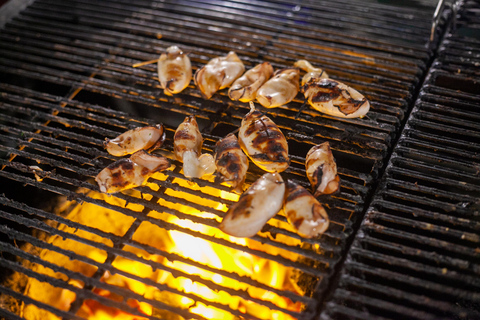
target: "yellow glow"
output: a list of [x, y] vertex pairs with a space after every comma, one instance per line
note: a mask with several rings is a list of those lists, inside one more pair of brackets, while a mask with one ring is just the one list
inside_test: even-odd
[[[207, 240], [210, 239], [228, 241], [239, 246], [269, 253], [274, 256], [281, 256], [294, 261], [298, 260], [298, 255], [289, 251], [247, 239], [228, 236], [215, 227], [193, 222], [165, 212], [148, 212], [150, 217], [178, 226], [181, 230], [172, 230], [168, 231], [149, 222], [142, 222], [132, 238], [136, 242], [147, 245], [170, 254], [176, 254], [190, 261], [197, 262], [199, 266], [149, 253], [136, 247], [126, 246], [122, 250], [130, 252], [141, 258], [161, 264], [166, 270], [159, 269], [153, 270], [148, 264], [118, 256], [112, 264], [115, 268], [129, 274], [166, 286], [172, 290], [160, 290], [161, 286], [152, 286], [122, 275], [105, 273], [100, 281], [119, 287], [125, 288], [148, 299], [158, 300], [177, 308], [181, 308], [210, 319], [236, 319], [233, 315], [216, 307], [196, 301], [181, 294], [190, 294], [210, 302], [224, 306], [261, 319], [289, 320], [293, 318], [287, 314], [277, 311], [236, 295], [235, 291], [248, 293], [251, 298], [264, 300], [290, 311], [300, 311], [303, 305], [295, 303], [270, 291], [254, 287], [237, 280], [202, 268], [206, 266], [247, 277], [273, 288], [292, 291], [303, 294], [295, 282], [292, 268], [286, 267], [277, 262], [260, 258], [241, 249], [237, 249]], [[200, 211], [192, 207], [160, 199], [158, 204], [191, 216], [219, 223], [221, 219], [218, 212], [227, 212], [227, 205], [208, 199], [202, 198], [201, 194], [206, 194], [232, 201], [238, 201], [239, 195], [209, 187], [202, 187], [182, 179], [174, 179], [173, 183], [181, 187], [200, 191], [196, 197], [178, 190], [166, 190], [167, 195], [182, 199], [188, 199], [190, 203], [200, 204], [211, 211]], [[91, 204], [85, 203], [78, 206], [68, 218], [72, 220], [90, 221], [95, 227], [122, 236], [132, 223], [133, 219]], [[135, 320], [143, 318], [101, 305], [94, 300], [86, 300], [77, 314], [88, 319], [117, 320]], [[134, 300], [124, 301], [121, 295], [101, 289], [94, 289], [94, 293], [120, 302], [124, 302], [147, 316], [154, 314], [155, 310], [150, 304]], [[90, 196], [137, 211], [143, 210], [143, 205], [127, 204], [122, 200], [93, 192]], [[58, 295], [46, 303], [59, 305], [66, 311], [76, 296], [67, 290], [54, 288], [64, 296], [62, 301], [57, 301]], [[106, 257], [106, 252], [88, 246], [80, 253], [102, 263]], [[91, 276], [96, 269], [88, 265], [84, 273], [75, 266], [78, 261], [67, 263], [60, 258], [56, 263]], [[295, 246], [299, 244], [299, 240], [277, 234], [276, 240]], [[68, 231], [89, 239], [97, 238], [96, 235], [76, 230]], [[58, 319], [37, 314], [25, 319]], [[218, 284], [227, 289], [218, 291], [211, 288], [210, 283]], [[131, 195], [147, 199], [147, 195], [142, 195], [132, 190]], [[68, 241], [53, 240], [60, 248]], [[47, 286], [39, 286], [33, 293], [46, 290]], [[200, 277], [203, 281], [193, 281], [190, 276]], [[111, 246], [111, 240], [97, 239]], [[180, 272], [179, 274], [167, 272], [171, 269]], [[77, 286], [83, 286], [82, 283], [71, 282]], [[273, 225], [284, 223], [272, 221]], [[159, 188], [152, 184], [151, 189]], [[73, 245], [68, 249], [75, 250]], [[32, 285], [38, 286], [33, 280]], [[160, 176], [155, 179], [165, 179]], [[112, 213], [115, 217], [112, 222]]]

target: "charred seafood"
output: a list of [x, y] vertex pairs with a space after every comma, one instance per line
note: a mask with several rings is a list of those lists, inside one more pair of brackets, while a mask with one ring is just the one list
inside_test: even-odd
[[288, 146], [286, 138], [276, 124], [264, 114], [255, 109], [254, 103], [250, 101], [250, 106], [251, 110], [243, 119], [238, 133], [240, 146], [253, 162], [262, 169], [268, 172], [281, 172], [287, 169], [290, 162], [288, 154]]
[[294, 63], [294, 66], [301, 69], [305, 71], [306, 73], [302, 78], [301, 86], [302, 84], [302, 86], [306, 84], [309, 80], [313, 78], [316, 79], [329, 78], [328, 74], [323, 70], [324, 69], [314, 67], [306, 60], [299, 60]]
[[242, 186], [245, 180], [248, 168], [248, 158], [241, 149], [237, 137], [231, 133], [216, 143], [215, 156], [215, 160], [217, 171], [217, 181], [225, 183], [233, 188], [239, 193], [243, 192]]
[[274, 216], [282, 209], [285, 192], [285, 184], [279, 173], [266, 173], [255, 182], [240, 196], [239, 201], [230, 207], [219, 227], [223, 232], [236, 237], [251, 237], [261, 230], [268, 220]]
[[242, 76], [235, 81], [229, 89], [228, 94], [231, 99], [236, 101], [247, 102], [254, 100], [256, 97], [258, 89], [269, 79], [273, 76], [273, 67], [269, 62], [265, 62], [260, 64], [249, 70]]
[[165, 134], [163, 124], [158, 124], [156, 125], [137, 128], [127, 131], [113, 139], [108, 139], [104, 142], [104, 146], [111, 155], [119, 157], [134, 153], [140, 150], [144, 150], [148, 149], [152, 150], [160, 147], [163, 143], [165, 139]]
[[299, 91], [299, 81], [300, 73], [298, 68], [285, 68], [287, 69], [282, 69], [275, 72], [273, 77], [264, 84], [260, 88], [257, 92], [257, 101], [266, 108], [273, 108], [281, 106], [293, 100]]
[[155, 173], [167, 169], [170, 165], [169, 160], [162, 156], [149, 154], [143, 150], [140, 150], [132, 155], [128, 158], [121, 159], [111, 164], [105, 168], [96, 176], [95, 180], [98, 184], [100, 191], [106, 193], [115, 193], [124, 190], [143, 185], [147, 180], [151, 176]]
[[186, 54], [176, 46], [172, 46], [166, 49], [166, 53], [164, 53], [159, 57], [157, 65], [158, 72], [158, 76], [162, 89], [163, 87], [165, 95], [170, 95], [178, 93], [184, 90], [190, 83], [192, 76], [192, 69], [190, 60]]
[[339, 190], [340, 186], [340, 179], [337, 173], [337, 166], [328, 142], [323, 143], [312, 147], [307, 154], [305, 163], [307, 176], [312, 186], [315, 198], [316, 197], [323, 194], [332, 194]]
[[361, 118], [365, 116], [369, 110], [370, 104], [366, 98], [356, 90], [338, 81], [330, 79], [321, 79], [311, 78], [306, 84], [302, 86], [301, 90], [310, 105], [315, 109], [320, 112], [333, 116], [345, 118]]
[[311, 238], [319, 235], [325, 232], [329, 225], [329, 221], [327, 213], [324, 208], [319, 202], [311, 193], [301, 186], [290, 180], [287, 180], [286, 185], [286, 196], [284, 206], [284, 211], [288, 220], [296, 229], [299, 234], [307, 238]]
[[231, 85], [236, 79], [242, 75], [245, 70], [244, 65], [235, 52], [231, 51], [226, 56], [213, 58], [202, 68], [197, 71], [194, 76], [194, 80], [195, 84], [200, 90], [206, 99], [210, 99], [213, 95], [216, 92]]
[[203, 138], [199, 130], [195, 116], [188, 116], [178, 127], [174, 136], [174, 152], [176, 159], [183, 162], [183, 169], [185, 177], [190, 178], [199, 178], [206, 174], [212, 174], [215, 170], [215, 162], [212, 155], [208, 154], [201, 154], [201, 150], [203, 143]]

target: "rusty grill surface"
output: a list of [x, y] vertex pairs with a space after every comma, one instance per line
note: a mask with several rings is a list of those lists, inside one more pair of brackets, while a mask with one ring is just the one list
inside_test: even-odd
[[476, 319], [480, 317], [479, 272], [480, 253], [479, 249], [480, 207], [480, 136], [479, 79], [478, 66], [480, 62], [479, 13], [480, 7], [478, 2], [466, 1], [456, 14], [456, 22], [447, 33], [440, 46], [438, 56], [435, 60], [410, 117], [396, 147], [381, 183], [348, 255], [339, 283], [321, 318], [326, 319], [350, 318], [355, 319]]
[[[230, 306], [228, 301], [214, 302], [199, 294], [172, 288], [119, 268], [115, 263], [118, 259], [130, 260], [177, 277], [189, 278], [210, 288], [298, 319], [312, 319], [318, 313], [349, 244], [425, 74], [432, 54], [428, 41], [435, 2], [423, 1], [415, 8], [362, 1], [309, 2], [219, 1], [200, 2], [194, 1], [64, 1], [38, 0], [26, 8], [0, 32], [0, 108], [1, 196], [1, 265], [6, 280], [14, 270], [28, 279], [36, 279], [73, 292], [77, 298], [66, 310], [40, 302], [5, 284], [0, 285], [4, 302], [32, 304], [62, 318], [83, 319], [76, 313], [87, 299], [143, 318], [162, 319], [162, 310], [187, 318], [203, 318], [183, 308], [101, 281], [106, 272], [117, 274], [222, 310], [234, 317], [260, 318]], [[167, 127], [167, 140], [161, 151], [171, 154], [173, 132], [186, 115], [195, 114], [205, 139], [204, 152], [212, 153], [216, 141], [238, 128], [249, 105], [231, 101], [224, 90], [205, 101], [192, 83], [185, 91], [172, 97], [165, 96], [158, 83], [155, 64], [133, 69], [132, 64], [156, 58], [170, 45], [177, 45], [190, 54], [194, 72], [214, 57], [235, 50], [248, 69], [265, 60], [279, 70], [302, 58], [324, 67], [331, 77], [356, 87], [372, 101], [372, 108], [365, 119], [338, 119], [307, 109], [295, 118], [303, 102], [300, 95], [289, 106], [264, 111], [277, 123], [288, 139], [292, 164], [282, 175], [308, 188], [304, 165], [305, 155], [311, 146], [329, 140], [343, 181], [340, 193], [323, 200], [332, 222], [327, 232], [317, 239], [303, 239], [287, 226], [285, 217], [280, 213], [247, 245], [156, 218], [155, 212], [216, 229], [227, 205], [234, 203], [223, 196], [230, 190], [207, 179], [185, 180], [178, 162], [160, 178], [151, 178], [148, 185], [136, 189], [141, 193], [123, 192], [108, 199], [92, 196], [98, 189], [92, 178], [115, 158], [103, 151], [102, 142], [133, 127], [162, 122]], [[412, 229], [433, 234], [433, 238], [417, 235], [408, 238], [412, 243], [421, 238], [431, 248], [442, 246], [461, 257], [442, 257], [444, 265], [426, 269], [448, 282], [467, 266], [469, 274], [461, 278], [469, 287], [476, 288], [476, 266], [467, 262], [472, 258], [478, 259], [478, 253], [469, 251], [479, 242], [470, 206], [478, 189], [478, 155], [466, 146], [477, 148], [478, 126], [475, 122], [474, 92], [447, 90], [457, 101], [439, 118], [437, 98], [446, 101], [442, 78], [467, 79], [454, 71], [467, 69], [455, 55], [456, 34], [450, 34], [441, 49], [446, 68], [435, 67], [410, 120], [390, 165], [383, 198], [377, 197], [348, 260], [343, 278], [354, 279], [355, 258], [364, 254], [363, 235], [382, 233], [375, 245], [381, 248], [397, 224], [406, 235]], [[176, 231], [264, 259], [294, 270], [303, 293], [278, 289], [254, 279], [163, 250], [154, 243], [138, 241], [134, 235], [147, 223], [169, 231]], [[58, 195], [66, 204], [91, 203], [132, 219], [121, 235], [73, 221], [46, 205], [46, 200]], [[276, 294], [302, 306], [296, 311], [253, 296], [246, 290], [231, 288], [135, 253], [131, 248], [172, 261], [176, 261]], [[58, 247], [47, 238], [53, 235], [105, 251], [105, 259], [101, 261]], [[88, 276], [41, 258], [46, 249], [91, 266], [95, 271]], [[433, 199], [442, 179], [430, 177], [454, 168], [463, 180], [446, 176], [450, 190], [445, 190], [439, 199]], [[419, 201], [420, 210], [415, 213], [423, 221], [415, 227], [408, 225], [412, 218], [409, 205], [425, 195], [432, 199]], [[148, 317], [127, 303], [128, 299], [150, 304], [157, 312]], [[422, 163], [431, 158], [433, 148], [443, 149], [441, 159], [449, 169]], [[54, 270], [64, 277], [51, 277], [28, 267], [30, 263]], [[456, 122], [468, 131], [455, 137], [443, 138], [441, 133], [457, 129]], [[251, 164], [246, 182], [253, 183], [263, 172]], [[120, 302], [98, 294], [98, 289], [116, 292], [124, 298]], [[65, 230], [76, 230], [109, 240], [108, 244], [83, 237], [79, 233]], [[4, 306], [0, 314], [9, 319], [23, 319]], [[398, 208], [394, 201], [410, 193], [408, 201]], [[343, 297], [348, 288], [335, 290], [335, 300]], [[429, 212], [431, 206], [447, 211], [444, 215]], [[432, 263], [428, 254], [421, 254], [420, 263]], [[475, 56], [477, 39], [467, 43]], [[376, 219], [384, 221], [388, 226], [375, 227]], [[444, 203], [462, 217], [450, 214]], [[388, 248], [400, 255], [401, 247]], [[439, 130], [425, 142], [431, 130]], [[409, 158], [412, 148], [416, 148], [414, 158]], [[191, 212], [208, 212], [205, 217]]]

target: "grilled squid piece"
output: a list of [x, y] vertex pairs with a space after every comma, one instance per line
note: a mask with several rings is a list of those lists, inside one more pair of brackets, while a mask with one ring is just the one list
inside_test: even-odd
[[328, 74], [322, 69], [313, 67], [307, 60], [299, 60], [294, 63], [294, 66], [301, 69], [305, 71], [306, 73], [302, 78], [301, 86], [302, 84], [302, 86], [306, 84], [309, 80], [313, 78], [316, 79], [329, 78]]
[[238, 133], [240, 146], [243, 150], [258, 167], [268, 172], [281, 172], [287, 169], [289, 165], [288, 146], [286, 138], [276, 124], [264, 114], [255, 109], [254, 103], [250, 101], [250, 106], [251, 110], [243, 119]]
[[284, 206], [284, 211], [287, 217], [287, 219], [297, 230], [300, 235], [307, 238], [311, 238], [319, 235], [325, 232], [329, 225], [329, 220], [328, 215], [323, 206], [319, 202], [311, 193], [301, 186], [290, 180], [287, 180], [286, 185], [286, 194]]
[[216, 143], [215, 160], [217, 171], [216, 181], [223, 182], [230, 186], [240, 193], [243, 191], [242, 187], [244, 183], [249, 165], [247, 157], [241, 149], [237, 138], [232, 132]]
[[369, 110], [370, 104], [366, 98], [356, 90], [338, 81], [330, 79], [319, 79], [311, 78], [306, 84], [301, 87], [305, 97], [313, 108], [323, 113], [333, 116], [345, 118], [361, 118], [365, 116]]
[[339, 190], [340, 186], [340, 179], [337, 173], [337, 166], [328, 142], [323, 143], [312, 147], [307, 154], [305, 163], [307, 176], [312, 186], [315, 198], [316, 197], [323, 194], [331, 194]]
[[298, 68], [288, 68], [284, 69], [278, 70], [274, 73], [274, 77], [269, 80], [258, 90], [256, 98], [259, 103], [266, 108], [273, 108], [281, 106], [293, 100], [299, 91], [299, 83], [300, 73]]
[[194, 76], [194, 80], [195, 84], [200, 90], [206, 99], [211, 98], [215, 92], [231, 85], [236, 79], [242, 75], [245, 70], [244, 65], [235, 52], [231, 51], [226, 56], [213, 58], [202, 68], [197, 71]]
[[186, 54], [176, 46], [172, 46], [166, 49], [166, 53], [164, 53], [159, 57], [157, 65], [158, 72], [158, 76], [162, 89], [163, 87], [165, 95], [170, 95], [178, 93], [184, 90], [190, 83], [192, 76], [192, 69], [190, 60]]
[[157, 155], [149, 154], [143, 150], [140, 150], [129, 157], [121, 159], [109, 165], [105, 168], [96, 176], [95, 180], [98, 184], [100, 191], [106, 193], [113, 193], [143, 185], [147, 180], [151, 176], [155, 173], [167, 169], [170, 165], [169, 160], [163, 156]]
[[240, 197], [237, 203], [233, 204], [229, 209], [219, 227], [223, 232], [236, 237], [251, 237], [261, 230], [268, 220], [274, 216], [282, 209], [285, 192], [285, 184], [279, 173], [266, 173], [250, 186]]
[[268, 62], [264, 62], [247, 71], [244, 75], [239, 78], [233, 83], [228, 92], [229, 97], [235, 101], [248, 102], [254, 100], [256, 97], [258, 89], [269, 79], [272, 77], [274, 71], [272, 65]]
[[137, 128], [127, 131], [113, 139], [106, 139], [104, 146], [111, 155], [119, 157], [134, 153], [140, 150], [144, 150], [148, 149], [152, 150], [160, 147], [163, 143], [165, 139], [165, 132], [162, 124], [158, 124], [156, 125]]
[[212, 174], [216, 168], [213, 156], [209, 154], [201, 154], [201, 150], [203, 143], [203, 138], [200, 132], [196, 121], [195, 116], [188, 116], [178, 127], [174, 136], [174, 152], [176, 159], [183, 162], [183, 166], [184, 176], [188, 178], [199, 178], [206, 174]]

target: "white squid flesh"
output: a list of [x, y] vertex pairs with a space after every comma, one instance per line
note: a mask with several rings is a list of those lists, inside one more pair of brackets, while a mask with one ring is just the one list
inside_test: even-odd
[[213, 58], [203, 67], [196, 72], [194, 76], [194, 82], [206, 99], [210, 99], [214, 93], [229, 86], [238, 78], [242, 75], [245, 70], [245, 66], [235, 52], [231, 51], [226, 56]]
[[192, 76], [192, 69], [190, 60], [187, 55], [177, 46], [172, 46], [166, 49], [166, 53], [161, 54], [158, 60], [157, 65], [158, 75], [159, 81], [166, 95], [171, 95], [179, 93], [185, 89], [190, 83]]
[[328, 142], [323, 143], [312, 147], [307, 154], [305, 163], [307, 176], [312, 186], [315, 197], [325, 194], [331, 194], [337, 192], [340, 187], [340, 179], [337, 173], [337, 166]]
[[295, 228], [300, 235], [307, 238], [311, 238], [319, 235], [325, 232], [329, 225], [329, 220], [327, 212], [317, 199], [308, 191], [301, 186], [290, 180], [287, 180], [286, 185], [286, 194], [284, 206], [284, 211], [287, 217], [287, 219]]
[[298, 68], [288, 68], [284, 69], [278, 70], [273, 74], [275, 75], [259, 88], [256, 98], [259, 103], [266, 108], [273, 108], [281, 106], [288, 103], [293, 100], [299, 91], [299, 83], [300, 73]]
[[158, 124], [153, 126], [140, 127], [127, 131], [113, 139], [108, 139], [104, 142], [104, 146], [111, 155], [119, 157], [134, 153], [140, 150], [145, 150], [149, 149], [152, 150], [160, 147], [163, 143], [165, 139], [165, 132], [162, 124]]
[[237, 237], [251, 237], [261, 230], [268, 220], [274, 216], [282, 209], [285, 192], [285, 184], [279, 173], [265, 173], [246, 190], [240, 197], [237, 203], [233, 204], [229, 209], [219, 227], [224, 233]]
[[265, 62], [258, 65], [249, 70], [243, 75], [235, 81], [229, 89], [228, 94], [231, 99], [235, 101], [248, 102], [254, 100], [256, 97], [258, 89], [269, 79], [272, 77], [274, 71], [272, 66], [269, 62]]
[[155, 173], [167, 169], [170, 165], [169, 160], [163, 156], [157, 155], [149, 154], [143, 150], [140, 150], [129, 157], [121, 159], [109, 165], [98, 174], [95, 179], [101, 192], [108, 193], [114, 193], [143, 185], [147, 180], [151, 176]]
[[243, 118], [238, 135], [239, 143], [242, 149], [257, 166], [268, 172], [282, 172], [288, 168], [290, 161], [288, 153], [288, 144], [286, 138], [276, 124], [264, 114], [255, 109], [254, 103], [250, 102], [251, 111]]

